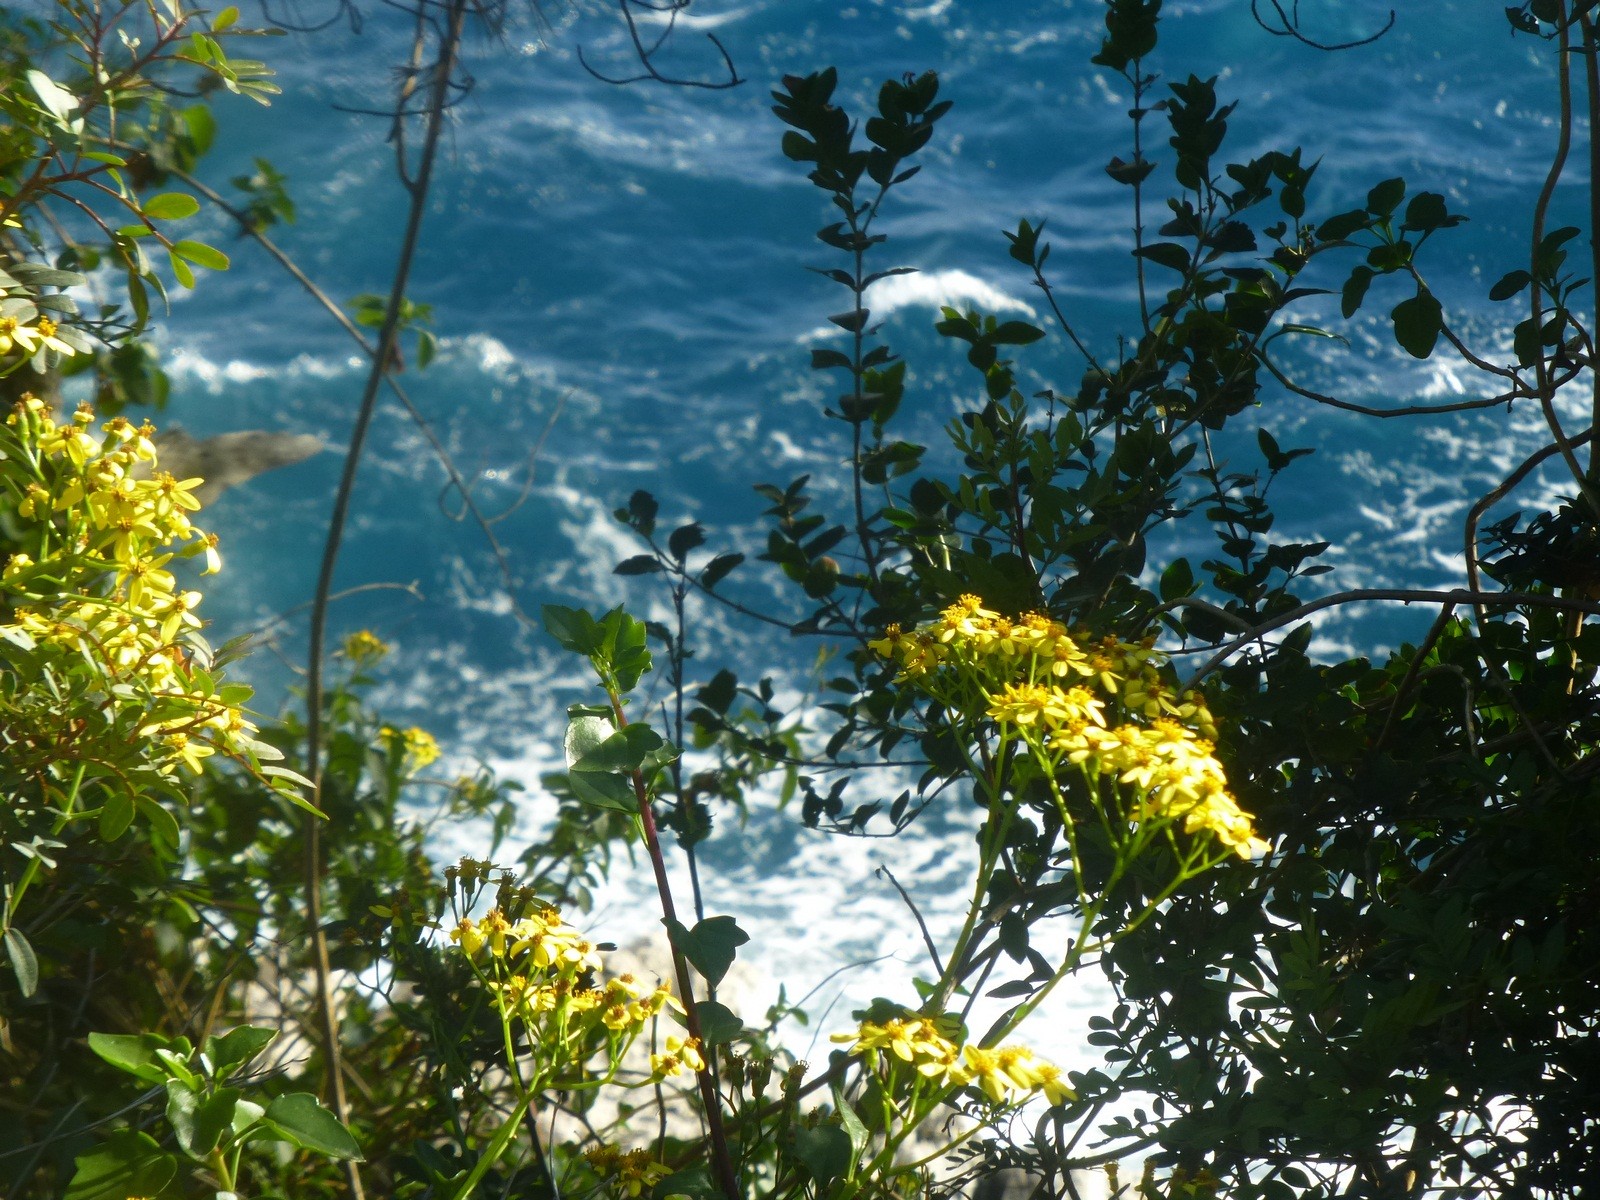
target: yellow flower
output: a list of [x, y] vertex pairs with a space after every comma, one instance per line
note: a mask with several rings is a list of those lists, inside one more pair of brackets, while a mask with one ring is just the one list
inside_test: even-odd
[[955, 603], [942, 611], [941, 621], [936, 624], [933, 632], [939, 642], [948, 643], [958, 637], [970, 638], [976, 636], [985, 627], [985, 623], [993, 620], [998, 614], [984, 607], [981, 597], [971, 594], [962, 594]]
[[432, 735], [419, 727], [410, 727], [404, 730], [397, 730], [390, 726], [383, 726], [380, 732], [399, 753], [409, 768], [420, 769], [437, 761], [440, 756], [440, 748]]
[[603, 1143], [584, 1153], [584, 1157], [595, 1171], [613, 1185], [613, 1194], [627, 1197], [631, 1200], [644, 1194], [658, 1182], [671, 1173], [669, 1167], [650, 1158], [647, 1151], [639, 1149], [624, 1152], [617, 1146]]
[[77, 352], [74, 347], [56, 336], [59, 328], [57, 324], [48, 318], [41, 317], [37, 322], [35, 328], [41, 343], [46, 348], [66, 356], [74, 356]]
[[135, 609], [141, 608], [147, 595], [157, 600], [170, 595], [175, 585], [173, 574], [161, 568], [174, 556], [167, 554], [148, 559], [140, 559], [122, 565], [119, 575], [126, 580], [128, 604]]
[[81, 423], [74, 422], [57, 426], [41, 439], [40, 447], [47, 456], [65, 456], [76, 466], [83, 467], [93, 455], [97, 454], [100, 448], [98, 444]]
[[1048, 1103], [1053, 1106], [1077, 1099], [1077, 1094], [1062, 1077], [1060, 1070], [1056, 1065], [1041, 1060], [1036, 1065], [1035, 1072], [1037, 1080], [1034, 1086], [1036, 1092], [1044, 1095]]
[[450, 931], [450, 939], [459, 944], [469, 957], [476, 955], [486, 942], [486, 936], [471, 918], [463, 918], [456, 928]]
[[198, 477], [179, 481], [168, 472], [158, 472], [154, 479], [158, 496], [155, 507], [158, 514], [165, 516], [175, 510], [190, 511], [199, 511], [202, 503], [191, 493], [204, 482]]
[[201, 760], [215, 754], [215, 748], [205, 743], [191, 739], [186, 734], [180, 732], [167, 735], [164, 740], [174, 759], [186, 766], [197, 775], [202, 772]]
[[369, 630], [362, 629], [351, 634], [344, 641], [343, 652], [348, 659], [363, 664], [375, 662], [388, 654], [391, 648]]
[[638, 1197], [671, 1173], [669, 1167], [650, 1158], [646, 1150], [636, 1149], [621, 1155], [617, 1169], [615, 1183], [619, 1192], [630, 1199]]
[[660, 1080], [668, 1080], [695, 1074], [705, 1069], [706, 1063], [700, 1052], [700, 1041], [696, 1038], [681, 1039], [672, 1034], [666, 1038], [666, 1054], [651, 1054], [650, 1059], [652, 1078]]
[[962, 1063], [959, 1074], [961, 1082], [976, 1082], [984, 1093], [995, 1104], [1008, 1103], [1016, 1084], [1005, 1070], [997, 1051], [969, 1045], [962, 1049]]

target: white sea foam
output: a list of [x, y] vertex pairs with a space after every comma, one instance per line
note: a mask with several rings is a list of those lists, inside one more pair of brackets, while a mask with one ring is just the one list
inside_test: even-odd
[[[971, 307], [987, 313], [1019, 312], [1030, 318], [1038, 317], [1037, 309], [1000, 287], [963, 269], [954, 268], [885, 277], [872, 284], [865, 293], [865, 300], [874, 320], [884, 319], [904, 309], [949, 307], [961, 309]], [[823, 325], [812, 329], [798, 340], [805, 342], [840, 335], [840, 329], [832, 325]]]

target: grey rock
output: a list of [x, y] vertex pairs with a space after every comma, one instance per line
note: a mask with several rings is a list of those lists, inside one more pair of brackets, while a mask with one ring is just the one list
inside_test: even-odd
[[194, 493], [202, 504], [208, 504], [225, 490], [247, 481], [266, 471], [298, 463], [326, 449], [323, 441], [315, 435], [263, 430], [250, 430], [227, 433], [203, 439], [195, 439], [179, 426], [168, 426], [155, 436], [160, 468], [179, 479], [198, 477], [205, 481]]

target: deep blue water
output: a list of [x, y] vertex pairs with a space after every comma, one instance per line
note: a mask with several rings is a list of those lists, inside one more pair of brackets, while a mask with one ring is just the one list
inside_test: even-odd
[[[604, 87], [580, 69], [577, 46], [602, 66], [627, 63], [614, 7], [547, 7], [548, 25], [524, 16], [469, 51], [474, 90], [455, 112], [411, 292], [435, 308], [441, 360], [403, 380], [491, 512], [521, 496], [533, 444], [550, 427], [526, 501], [497, 525], [529, 611], [548, 601], [660, 611], [661, 598], [609, 574], [633, 546], [608, 515], [636, 487], [660, 496], [664, 521], [702, 520], [716, 549], [747, 544], [759, 528], [754, 483], [836, 475], [848, 444], [819, 411], [823, 397], [806, 352], [838, 298], [803, 266], [826, 258], [811, 232], [829, 217], [801, 170], [781, 157], [767, 92], [780, 76], [838, 64], [843, 98], [858, 111], [883, 77], [934, 68], [954, 106], [916, 178], [885, 214], [889, 261], [924, 269], [874, 304], [911, 369], [909, 434], [927, 441], [977, 394], [960, 354], [931, 332], [937, 304], [952, 301], [1027, 316], [1036, 299], [999, 232], [1021, 217], [1048, 218], [1054, 276], [1078, 326], [1106, 354], [1136, 311], [1128, 256], [1129, 196], [1101, 171], [1113, 153], [1129, 157], [1125, 91], [1087, 61], [1102, 33], [1095, 0], [858, 1], [698, 0], [671, 60], [684, 73], [717, 68], [696, 24], [720, 36], [748, 82], [732, 91]], [[1325, 215], [1357, 205], [1373, 182], [1398, 174], [1471, 217], [1426, 268], [1465, 337], [1506, 357], [1514, 313], [1485, 299], [1490, 284], [1525, 257], [1527, 217], [1555, 140], [1550, 47], [1509, 33], [1498, 2], [1411, 1], [1381, 42], [1330, 56], [1260, 30], [1243, 0], [1168, 2], [1155, 67], [1168, 78], [1217, 75], [1223, 98], [1237, 100], [1229, 158], [1300, 145], [1322, 164], [1310, 204]], [[564, 704], [582, 694], [573, 666], [511, 616], [491, 555], [475, 530], [440, 507], [446, 477], [403, 412], [384, 407], [363, 464], [337, 587], [414, 582], [416, 592], [365, 590], [334, 608], [335, 634], [369, 625], [398, 648], [382, 699], [391, 718], [429, 725], [459, 762], [480, 755], [531, 785], [529, 822], [538, 820], [537, 771], [550, 763]], [[1282, 530], [1334, 541], [1338, 587], [1451, 585], [1460, 578], [1459, 525], [1467, 505], [1539, 442], [1539, 422], [1522, 413], [1397, 422], [1364, 421], [1271, 393], [1223, 451], [1251, 470], [1255, 424], [1319, 453], [1276, 485]], [[407, 31], [388, 9], [371, 4], [359, 36], [343, 25], [263, 44], [286, 92], [270, 110], [234, 101], [220, 110], [224, 147], [205, 168], [220, 183], [263, 153], [290, 178], [301, 220], [273, 233], [334, 298], [386, 289], [404, 204], [382, 121], [338, 108], [383, 106]], [[175, 302], [164, 336], [177, 385], [170, 415], [198, 433], [260, 425], [320, 433], [337, 449], [346, 440], [363, 373], [342, 333], [263, 254], [239, 242], [234, 269]], [[901, 843], [843, 843], [798, 831], [793, 813], [726, 830], [711, 847], [711, 907], [763, 922], [802, 976], [879, 946], [873, 924], [906, 925], [869, 866], [889, 855], [939, 919], [956, 910], [965, 843], [961, 814], [944, 814]], [[266, 624], [309, 598], [340, 456], [332, 452], [225, 496], [207, 516], [223, 536], [228, 568], [206, 599], [220, 635]], [[1314, 386], [1375, 405], [1476, 394], [1478, 380], [1444, 362], [1416, 363], [1394, 347], [1381, 315], [1401, 296], [1378, 290], [1344, 345], [1321, 341], [1295, 361]], [[707, 613], [703, 667], [729, 654], [747, 675], [770, 670], [791, 694], [806, 688], [809, 665], [790, 643]], [[1368, 610], [1326, 620], [1316, 643], [1328, 652], [1379, 650], [1416, 625], [1407, 615]], [[1383, 25], [1387, 3], [1316, 0], [1301, 5], [1308, 33], [1342, 41]], [[1056, 338], [1020, 356], [1037, 378], [1071, 390], [1080, 368]], [[806, 878], [808, 938], [791, 938], [780, 868]], [[266, 649], [247, 668], [275, 704], [292, 672]], [[303, 662], [304, 613], [275, 625], [284, 661]], [[741, 594], [758, 605], [781, 604], [769, 582], [748, 570]], [[1575, 221], [1582, 190], [1563, 184], [1552, 224]], [[1528, 489], [1527, 505], [1560, 489], [1550, 481]]]

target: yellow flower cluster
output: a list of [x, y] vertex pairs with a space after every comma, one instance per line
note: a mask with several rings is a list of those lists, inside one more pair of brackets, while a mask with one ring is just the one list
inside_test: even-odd
[[390, 652], [389, 646], [369, 630], [359, 630], [349, 635], [345, 640], [342, 647], [345, 657], [358, 664], [368, 664], [378, 661]]
[[76, 352], [73, 346], [58, 336], [60, 331], [56, 322], [46, 317], [38, 317], [32, 325], [25, 324], [13, 315], [0, 316], [0, 360], [16, 353], [31, 357], [42, 349], [66, 356], [73, 356]]
[[597, 1173], [610, 1184], [612, 1195], [631, 1200], [649, 1192], [656, 1183], [670, 1174], [672, 1170], [668, 1166], [652, 1159], [645, 1149], [622, 1151], [620, 1147], [603, 1143], [584, 1153], [584, 1157]]
[[[579, 1066], [602, 1049], [610, 1056], [613, 1071], [621, 1054], [649, 1022], [669, 1008], [683, 1014], [683, 1007], [665, 984], [647, 990], [632, 975], [622, 974], [602, 982], [595, 977], [603, 965], [599, 949], [564, 922], [558, 909], [550, 906], [511, 922], [499, 909], [491, 909], [478, 921], [465, 917], [448, 935], [470, 958], [486, 960], [490, 968], [487, 985], [494, 1004], [505, 1018], [522, 1024], [530, 1041], [557, 1067]], [[697, 1042], [668, 1037], [666, 1055], [651, 1055], [652, 1082], [704, 1069]]]
[[977, 709], [1039, 750], [1055, 769], [1069, 764], [1093, 779], [1109, 778], [1138, 790], [1134, 819], [1180, 820], [1186, 832], [1208, 834], [1244, 859], [1269, 850], [1227, 788], [1226, 774], [1214, 754], [1215, 724], [1200, 696], [1170, 688], [1162, 671], [1164, 660], [1151, 639], [1131, 644], [1112, 637], [1089, 640], [1039, 612], [1009, 619], [984, 606], [978, 596], [964, 595], [935, 620], [909, 633], [893, 625], [870, 648], [900, 665], [899, 679], [914, 682], [958, 712]]
[[219, 568], [215, 538], [194, 527], [189, 516], [201, 506], [192, 494], [200, 479], [179, 480], [159, 471], [152, 428], [115, 417], [93, 434], [94, 412], [84, 405], [68, 420], [58, 422], [43, 401], [27, 395], [13, 409], [0, 433], [0, 505], [11, 510], [14, 548], [0, 568], [0, 637], [26, 654], [31, 678], [49, 675], [94, 713], [60, 711], [57, 718], [64, 729], [81, 717], [97, 728], [114, 728], [125, 750], [114, 755], [109, 746], [83, 752], [95, 759], [122, 758], [131, 742], [145, 764], [168, 776], [181, 765], [199, 772], [202, 760], [220, 751], [236, 756], [275, 755], [248, 736], [254, 729], [239, 707], [250, 689], [221, 685], [207, 668], [209, 653], [198, 637], [200, 592], [180, 589], [169, 567], [174, 557], [205, 557], [208, 573]]
[[380, 732], [398, 758], [411, 770], [421, 769], [437, 761], [441, 752], [436, 740], [430, 733], [418, 727], [410, 727], [400, 731], [392, 726], [383, 726]]
[[877, 1022], [863, 1021], [856, 1033], [835, 1034], [830, 1039], [837, 1043], [854, 1043], [850, 1053], [871, 1058], [884, 1068], [892, 1069], [897, 1060], [942, 1087], [975, 1084], [993, 1104], [1016, 1104], [1033, 1095], [1043, 1095], [1052, 1106], [1077, 1098], [1055, 1065], [1034, 1055], [1029, 1048], [1014, 1045], [990, 1048], [969, 1044], [960, 1047], [941, 1032], [938, 1023], [928, 1018], [914, 1016]]

